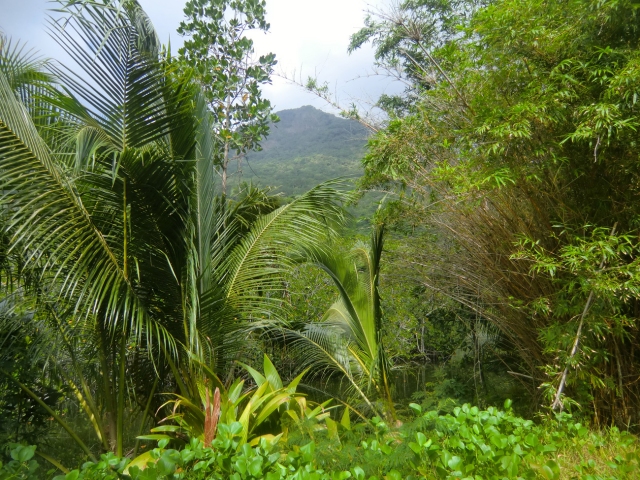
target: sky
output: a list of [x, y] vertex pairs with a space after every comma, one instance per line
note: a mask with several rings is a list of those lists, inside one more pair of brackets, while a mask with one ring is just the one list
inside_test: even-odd
[[[347, 50], [350, 35], [362, 27], [366, 11], [379, 8], [391, 0], [267, 0], [267, 20], [271, 26], [269, 33], [254, 36], [256, 54], [275, 53], [278, 63], [275, 72], [304, 80], [310, 75], [327, 82], [340, 103], [346, 107], [352, 102], [362, 104], [373, 103], [380, 94], [397, 92], [401, 86], [387, 78], [373, 75], [373, 50], [367, 47], [348, 55]], [[0, 0], [0, 29], [14, 40], [21, 40], [44, 56], [66, 62], [68, 57], [46, 33], [48, 10], [58, 5], [47, 0]], [[138, 0], [154, 24], [162, 43], [170, 41], [172, 51], [176, 52], [182, 44], [182, 38], [175, 32], [183, 16], [182, 10], [186, 0]], [[264, 88], [264, 96], [270, 99], [276, 111], [310, 105], [335, 114], [333, 109], [322, 100], [276, 75], [272, 84]]]

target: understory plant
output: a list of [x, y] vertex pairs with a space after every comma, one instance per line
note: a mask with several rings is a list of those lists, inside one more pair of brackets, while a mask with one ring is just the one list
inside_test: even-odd
[[309, 262], [327, 274], [338, 292], [338, 299], [328, 308], [320, 321], [307, 323], [299, 330], [288, 330], [287, 334], [294, 348], [294, 355], [300, 359], [302, 365], [316, 375], [329, 377], [334, 376], [348, 385], [347, 391], [351, 396], [351, 404], [358, 402], [363, 405], [365, 410], [392, 419], [396, 418], [390, 379], [391, 364], [383, 343], [383, 326], [384, 320], [379, 290], [380, 263], [383, 251], [384, 226], [378, 224], [372, 230], [369, 244], [359, 241], [348, 253], [333, 251], [327, 248], [309, 250], [308, 255]]
[[[492, 407], [483, 410], [467, 404], [457, 407], [449, 415], [435, 411], [422, 412], [418, 405], [411, 404], [416, 418], [401, 427], [391, 427], [379, 417], [354, 425], [345, 425], [336, 430], [327, 429], [313, 441], [304, 438], [284, 440], [280, 437], [262, 438], [253, 446], [243, 440], [243, 425], [238, 422], [220, 424], [217, 437], [207, 447], [201, 439], [193, 438], [178, 449], [169, 447], [170, 439], [162, 439], [147, 457], [131, 460], [106, 453], [96, 462], [87, 462], [82, 467], [58, 476], [56, 480], [172, 479], [285, 479], [342, 480], [351, 478], [361, 480], [421, 480], [425, 479], [460, 480], [538, 479], [543, 480], [633, 480], [640, 466], [639, 444], [636, 437], [612, 427], [609, 431], [596, 432], [577, 422], [565, 412], [532, 421], [514, 415], [508, 400], [504, 409]], [[14, 461], [0, 468], [0, 479], [28, 479], [37, 466], [33, 458], [37, 448], [13, 445]]]
[[242, 368], [252, 377], [254, 385], [247, 388], [244, 379], [239, 377], [227, 388], [215, 373], [203, 364], [198, 365], [205, 380], [193, 382], [190, 397], [178, 394], [170, 395], [175, 398], [167, 402], [173, 412], [160, 423], [164, 423], [150, 430], [153, 434], [137, 437], [144, 440], [167, 440], [196, 438], [202, 441], [208, 447], [217, 435], [217, 425], [241, 425], [240, 438], [241, 443], [258, 444], [262, 438], [270, 439], [287, 432], [283, 428], [284, 417], [295, 420], [298, 424], [303, 420], [319, 422], [328, 417], [330, 413], [324, 408], [329, 402], [316, 406], [306, 400], [303, 394], [297, 392], [297, 388], [306, 371], [302, 372], [285, 386], [269, 357], [265, 354], [263, 360], [263, 374], [247, 364], [241, 363]]

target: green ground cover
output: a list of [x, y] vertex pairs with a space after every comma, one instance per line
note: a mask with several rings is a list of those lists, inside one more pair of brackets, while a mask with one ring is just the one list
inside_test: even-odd
[[11, 446], [12, 460], [0, 468], [0, 479], [54, 478], [58, 480], [173, 479], [271, 479], [327, 480], [352, 478], [357, 480], [480, 479], [612, 480], [636, 478], [640, 462], [637, 438], [614, 428], [601, 432], [590, 431], [566, 413], [542, 418], [535, 422], [514, 415], [507, 401], [503, 410], [492, 407], [482, 410], [466, 404], [446, 414], [436, 411], [423, 412], [418, 404], [409, 405], [416, 415], [404, 424], [391, 427], [378, 417], [356, 424], [329, 421], [310, 430], [249, 443], [243, 441], [241, 423], [220, 424], [217, 436], [209, 447], [205, 447], [201, 439], [193, 438], [185, 442], [160, 440], [158, 446], [134, 460], [104, 453], [98, 462], [89, 462], [64, 474], [51, 470], [41, 475], [46, 467], [36, 455], [37, 447]]

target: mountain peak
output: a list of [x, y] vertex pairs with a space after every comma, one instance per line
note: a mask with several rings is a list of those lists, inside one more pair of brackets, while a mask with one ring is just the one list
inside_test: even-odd
[[318, 109], [309, 105], [293, 109], [289, 109], [276, 112], [281, 122], [271, 125], [270, 133], [266, 140], [262, 142], [263, 151], [253, 152], [248, 156], [250, 161], [258, 161], [266, 159], [303, 157], [315, 155], [327, 155], [337, 158], [348, 158], [361, 157], [364, 151], [364, 146], [369, 133], [367, 129], [354, 120], [344, 119]]
[[[281, 121], [271, 126], [270, 134], [262, 144], [263, 150], [259, 152], [250, 152], [239, 166], [233, 161], [230, 170], [235, 182], [244, 181], [252, 181], [262, 186], [273, 186], [286, 195], [291, 196], [302, 194], [321, 182], [338, 177], [359, 178], [363, 172], [361, 160], [365, 152], [365, 148], [369, 131], [355, 121], [340, 118], [310, 106], [305, 106], [300, 108], [278, 111]], [[242, 175], [237, 175], [237, 167], [242, 168]]]

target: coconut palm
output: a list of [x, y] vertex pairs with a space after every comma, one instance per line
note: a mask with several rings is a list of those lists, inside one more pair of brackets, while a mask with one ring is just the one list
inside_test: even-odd
[[[251, 188], [236, 203], [216, 194], [215, 144], [207, 103], [189, 77], [161, 47], [152, 26], [136, 0], [114, 3], [72, 2], [62, 9], [66, 16], [51, 23], [52, 36], [78, 64], [79, 71], [51, 63], [47, 74], [32, 75], [37, 84], [14, 73], [28, 63], [12, 50], [3, 47], [0, 64], [0, 209], [7, 218], [2, 230], [10, 237], [11, 250], [20, 252], [44, 284], [37, 302], [40, 314], [46, 316], [51, 333], [50, 364], [67, 385], [93, 427], [101, 449], [123, 454], [125, 406], [152, 413], [156, 391], [182, 387], [180, 375], [192, 373], [189, 360], [193, 355], [221, 373], [232, 360], [247, 330], [277, 320], [282, 303], [282, 274], [294, 261], [296, 249], [314, 247], [333, 230], [330, 226], [341, 219], [340, 194], [334, 182], [321, 185], [278, 209]], [[94, 450], [75, 438], [88, 456]]]
[[[348, 255], [328, 249], [314, 249], [308, 253], [312, 263], [327, 273], [333, 282], [339, 294], [339, 298], [326, 312], [321, 321], [307, 324], [301, 330], [288, 332], [296, 347], [295, 351], [301, 360], [303, 367], [320, 374], [336, 375], [347, 381], [350, 391], [375, 414], [395, 419], [395, 413], [389, 379], [390, 363], [386, 355], [382, 339], [383, 316], [378, 288], [381, 256], [383, 249], [383, 226], [376, 226], [372, 233], [370, 243], [358, 242]], [[382, 400], [383, 409], [376, 405], [376, 400]]]

